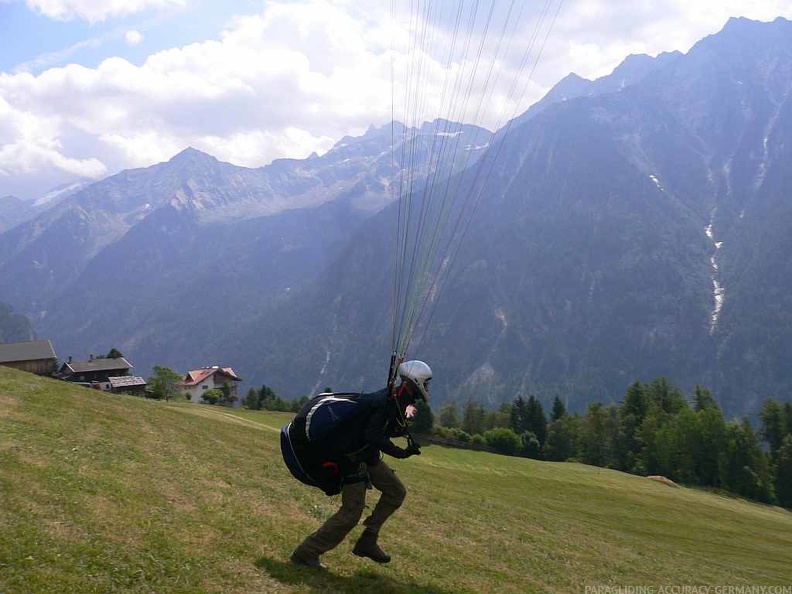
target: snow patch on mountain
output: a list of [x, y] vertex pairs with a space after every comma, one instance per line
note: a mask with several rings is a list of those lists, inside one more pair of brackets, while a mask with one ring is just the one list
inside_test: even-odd
[[33, 203], [34, 207], [41, 207], [53, 203], [58, 198], [64, 198], [69, 195], [73, 194], [87, 186], [90, 182], [81, 181], [55, 188], [43, 196], [39, 198]]
[[719, 318], [725, 299], [725, 289], [720, 282], [719, 268], [717, 259], [718, 251], [721, 249], [723, 242], [715, 239], [713, 228], [717, 209], [713, 208], [710, 217], [710, 222], [705, 228], [705, 234], [710, 241], [714, 250], [710, 258], [711, 276], [713, 299], [713, 308], [710, 315], [710, 335], [715, 332]]
[[650, 178], [655, 184], [658, 189], [662, 190], [664, 189], [657, 176], [653, 174], [648, 175]]

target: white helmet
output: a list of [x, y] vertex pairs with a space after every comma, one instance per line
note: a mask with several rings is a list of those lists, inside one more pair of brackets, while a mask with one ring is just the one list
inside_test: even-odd
[[411, 360], [400, 364], [398, 368], [398, 374], [401, 378], [403, 382], [408, 381], [417, 387], [423, 397], [424, 401], [428, 402], [429, 398], [428, 393], [428, 383], [432, 378], [432, 369], [425, 363], [418, 360]]

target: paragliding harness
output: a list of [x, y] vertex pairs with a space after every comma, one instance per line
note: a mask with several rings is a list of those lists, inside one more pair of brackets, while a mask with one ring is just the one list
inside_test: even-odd
[[281, 450], [284, 461], [293, 476], [306, 485], [318, 487], [328, 495], [333, 495], [340, 492], [346, 477], [355, 471], [354, 464], [349, 456], [339, 454], [333, 451], [332, 442], [333, 437], [343, 430], [351, 430], [354, 422], [359, 419], [369, 403], [363, 402], [359, 393], [322, 393], [312, 398], [305, 404], [292, 421], [281, 429]]
[[393, 383], [389, 381], [389, 389], [384, 393], [361, 394], [357, 393], [322, 393], [309, 400], [290, 423], [281, 428], [281, 451], [285, 464], [295, 479], [307, 485], [317, 487], [328, 495], [339, 494], [344, 484], [365, 481], [370, 483], [365, 466], [356, 461], [356, 455], [363, 451], [339, 452], [334, 446], [336, 440], [346, 432], [355, 431], [374, 409], [395, 404], [399, 412], [399, 432], [407, 436], [408, 445], [414, 444], [401, 408], [398, 404]]

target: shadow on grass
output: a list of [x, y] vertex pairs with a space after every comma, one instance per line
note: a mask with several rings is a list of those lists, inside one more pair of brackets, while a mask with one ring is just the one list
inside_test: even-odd
[[288, 562], [263, 557], [254, 563], [257, 567], [267, 572], [271, 577], [284, 584], [308, 586], [310, 592], [325, 593], [366, 593], [375, 592], [379, 594], [456, 594], [458, 593], [434, 585], [415, 582], [411, 580], [405, 575], [403, 580], [396, 577], [385, 576], [366, 570], [361, 570], [352, 576], [343, 576], [336, 574], [329, 570], [318, 570], [310, 568], [297, 567]]

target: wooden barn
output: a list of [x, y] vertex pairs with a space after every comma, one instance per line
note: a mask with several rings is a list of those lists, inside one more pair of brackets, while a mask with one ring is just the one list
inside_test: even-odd
[[57, 360], [52, 343], [48, 340], [39, 340], [16, 343], [0, 343], [0, 365], [14, 368], [36, 374], [48, 376], [53, 375], [57, 368]]

